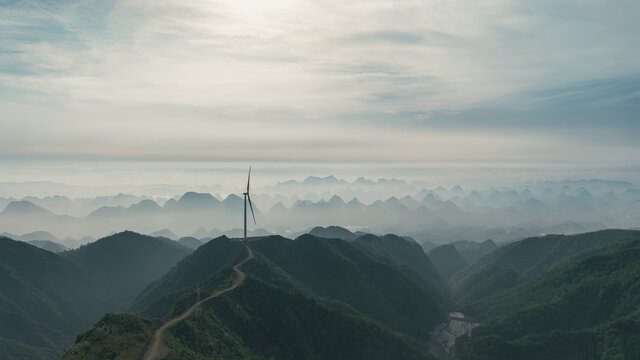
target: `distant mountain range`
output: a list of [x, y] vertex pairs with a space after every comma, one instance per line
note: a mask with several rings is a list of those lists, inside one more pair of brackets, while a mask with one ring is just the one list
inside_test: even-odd
[[2, 236], [16, 240], [24, 241], [53, 252], [60, 252], [58, 251], [53, 251], [53, 249], [65, 249], [75, 248], [83, 244], [95, 241], [94, 237], [87, 236], [77, 239], [70, 237], [59, 239], [48, 231], [36, 231], [20, 235], [4, 232], [0, 234]]
[[[495, 242], [505, 242], [548, 233], [577, 233], [609, 228], [631, 228], [640, 226], [640, 190], [630, 183], [598, 180], [526, 183], [511, 187], [473, 189], [460, 186], [428, 188], [419, 183], [408, 183], [395, 179], [374, 180], [362, 178], [349, 182], [332, 176], [310, 177], [300, 182], [293, 180], [280, 183], [276, 186], [263, 188], [253, 196], [257, 212], [257, 235], [275, 234], [298, 234], [315, 226], [336, 225], [350, 229], [380, 234], [395, 233], [412, 237], [419, 242], [437, 245], [454, 241], [481, 241], [492, 238]], [[100, 237], [125, 229], [175, 239], [186, 235], [205, 240], [225, 234], [235, 236], [242, 231], [242, 197], [232, 194], [225, 198], [207, 193], [187, 192], [180, 196], [156, 199], [123, 194], [92, 199], [72, 199], [61, 196], [40, 198], [0, 199], [0, 229], [12, 234], [22, 234], [45, 230], [61, 239], [38, 239], [58, 242], [69, 248], [77, 247], [85, 236]]]
[[277, 183], [276, 187], [306, 186], [347, 185], [366, 186], [406, 185], [404, 181], [394, 178], [390, 179], [382, 178], [374, 180], [361, 177], [350, 183], [342, 179], [338, 179], [332, 175], [322, 177], [310, 176], [299, 182], [295, 180], [290, 180]]

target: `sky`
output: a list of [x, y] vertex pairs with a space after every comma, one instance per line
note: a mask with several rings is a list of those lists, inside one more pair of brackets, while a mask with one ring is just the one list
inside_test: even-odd
[[424, 1], [231, 0], [227, 1], [129, 0], [0, 1], [0, 160], [14, 164], [21, 161], [171, 161], [298, 162], [514, 164], [549, 167], [616, 168], [638, 173], [640, 165], [640, 1], [590, 0], [509, 1], [505, 0]]

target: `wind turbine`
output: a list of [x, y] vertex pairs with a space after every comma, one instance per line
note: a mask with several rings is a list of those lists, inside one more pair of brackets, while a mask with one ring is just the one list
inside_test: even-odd
[[255, 225], [256, 223], [255, 216], [250, 198], [249, 191], [250, 182], [251, 166], [250, 166], [248, 175], [247, 190], [244, 194], [243, 192], [244, 198], [244, 242], [248, 241], [247, 240], [247, 200], [249, 203], [254, 222]]

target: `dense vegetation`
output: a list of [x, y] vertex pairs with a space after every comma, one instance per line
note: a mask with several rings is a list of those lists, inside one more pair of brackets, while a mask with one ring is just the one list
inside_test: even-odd
[[[512, 287], [480, 298], [467, 304], [464, 311], [475, 316], [483, 325], [474, 332], [473, 336], [458, 342], [455, 349], [460, 360], [503, 359], [539, 359], [543, 358], [562, 359], [640, 359], [640, 237], [638, 232], [620, 232], [608, 231], [582, 235], [570, 239], [599, 244], [610, 234], [612, 242], [597, 254], [566, 262], [539, 276], [527, 278]], [[557, 244], [556, 249], [577, 248], [572, 244]], [[552, 257], [557, 259], [558, 251], [551, 251]], [[620, 245], [619, 240], [633, 238], [638, 240], [628, 240]]]
[[151, 284], [140, 293], [130, 307], [131, 311], [139, 312], [148, 317], [168, 317], [172, 315], [167, 310], [174, 306], [182, 297], [193, 295], [193, 289], [199, 285], [204, 293], [210, 293], [220, 285], [218, 279], [215, 275], [222, 270], [229, 272], [232, 265], [241, 257], [245, 255], [246, 251], [243, 245], [239, 242], [230, 240], [225, 235], [203, 245], [181, 261], [165, 275]]
[[176, 263], [190, 253], [191, 249], [165, 238], [157, 238], [139, 234], [129, 231], [125, 231], [99, 240], [71, 251], [63, 253], [62, 255], [84, 266], [92, 277], [100, 281], [105, 287], [110, 288], [107, 298], [110, 303], [119, 305], [133, 297], [152, 281], [160, 277], [173, 267]]
[[409, 276], [413, 276], [412, 272], [422, 277], [434, 289], [444, 298], [448, 297], [450, 291], [447, 283], [439, 274], [432, 262], [422, 248], [417, 242], [391, 234], [379, 236], [368, 234], [357, 238], [353, 244], [381, 260], [389, 261], [403, 268], [408, 268], [412, 271], [404, 271]]
[[605, 230], [596, 232], [574, 235], [550, 235], [525, 239], [502, 247], [486, 256], [474, 264], [454, 275], [451, 280], [455, 298], [458, 302], [465, 303], [476, 301], [497, 291], [513, 286], [521, 281], [543, 274], [550, 270], [566, 264], [598, 253], [610, 247], [622, 244], [630, 240], [640, 238], [640, 231], [614, 230]]
[[58, 357], [60, 352], [71, 342], [77, 333], [90, 325], [92, 321], [99, 317], [104, 305], [98, 294], [99, 284], [86, 276], [85, 271], [81, 266], [50, 252], [22, 242], [0, 237], [0, 350], [0, 359], [16, 359], [27, 354], [37, 354], [36, 358], [52, 359]]
[[427, 337], [431, 327], [442, 320], [445, 306], [436, 289], [428, 282], [419, 276], [409, 276], [390, 261], [382, 261], [348, 242], [336, 239], [323, 239], [308, 235], [303, 235], [293, 241], [280, 237], [269, 237], [251, 244], [254, 250], [275, 264], [294, 279], [319, 296], [330, 298], [353, 307], [359, 312], [395, 329], [409, 333], [417, 337]]
[[298, 293], [286, 291], [249, 277], [243, 285], [228, 295], [207, 303], [202, 314], [191, 317], [171, 330], [173, 338], [169, 345], [175, 349], [172, 359], [194, 359], [205, 354], [211, 355], [201, 358], [220, 359], [346, 359], [430, 359], [415, 347], [365, 318], [328, 309]]
[[[226, 358], [249, 359], [430, 359], [416, 339], [425, 339], [431, 326], [444, 317], [444, 300], [430, 282], [396, 259], [386, 258], [377, 251], [362, 244], [357, 245], [336, 239], [321, 239], [308, 234], [294, 241], [277, 236], [263, 238], [250, 243], [256, 257], [242, 267], [248, 276], [244, 284], [233, 291], [204, 303], [201, 312], [188, 318], [169, 330], [168, 345], [172, 350], [171, 359], [205, 359]], [[185, 258], [163, 277], [148, 287], [132, 306], [144, 315], [170, 319], [195, 302], [195, 287], [199, 285], [205, 295], [228, 285], [234, 275], [230, 268], [247, 254], [241, 243], [222, 237], [210, 241]], [[389, 253], [401, 254], [408, 241], [398, 237], [385, 245]], [[80, 340], [68, 353], [83, 354], [83, 346]], [[403, 241], [398, 250], [392, 250], [394, 241]], [[116, 340], [102, 340], [100, 344], [116, 344]], [[427, 269], [430, 264], [423, 265], [413, 262], [416, 267]], [[124, 334], [113, 334], [116, 339]]]
[[151, 321], [145, 320], [133, 314], [127, 313], [122, 313], [118, 314], [106, 314], [92, 329], [81, 334], [77, 337], [76, 344], [65, 352], [63, 359], [84, 360], [101, 360], [105, 359], [120, 360], [137, 360], [141, 356], [145, 349], [148, 342], [151, 338], [156, 327]]
[[[554, 235], [526, 239], [499, 248], [460, 271], [441, 261], [465, 262], [454, 245], [435, 248], [427, 255], [416, 242], [393, 235], [363, 235], [349, 241], [304, 235], [295, 240], [272, 235], [249, 242], [255, 257], [241, 267], [248, 277], [240, 287], [203, 304], [200, 311], [167, 330], [168, 359], [431, 359], [425, 351], [430, 332], [454, 307], [482, 324], [470, 336], [458, 339], [452, 351], [458, 360], [545, 359], [640, 359], [640, 231], [611, 230], [570, 236]], [[77, 333], [76, 344], [65, 352], [63, 360], [138, 359], [158, 326], [194, 304], [198, 287], [204, 297], [216, 290], [228, 287], [236, 275], [232, 266], [248, 255], [243, 244], [223, 236], [205, 243], [192, 252], [174, 241], [125, 232], [60, 256], [21, 242], [0, 238], [0, 359], [56, 359]], [[89, 331], [81, 332], [115, 305], [122, 306], [126, 294], [137, 286], [138, 295], [127, 307], [135, 313], [107, 314]], [[491, 243], [457, 244], [469, 250], [469, 256], [491, 249]], [[437, 271], [451, 276], [456, 306], [451, 303], [449, 287]], [[172, 267], [155, 281], [152, 277], [162, 271], [163, 262], [172, 262]], [[138, 273], [122, 283], [115, 280], [133, 272]], [[133, 256], [149, 259], [147, 264], [136, 264]], [[134, 255], [117, 255], [127, 249]]]
[[150, 282], [164, 273], [189, 252], [186, 248], [165, 239], [148, 237], [129, 232], [124, 232], [100, 240], [76, 250], [59, 254], [55, 254], [25, 243], [0, 237], [0, 359], [58, 359], [64, 349], [72, 343], [78, 333], [87, 329], [105, 313], [120, 310], [126, 301], [137, 293]]

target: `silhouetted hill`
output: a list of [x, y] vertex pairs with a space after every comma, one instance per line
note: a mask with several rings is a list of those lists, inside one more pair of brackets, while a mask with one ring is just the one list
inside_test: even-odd
[[[560, 266], [569, 261], [574, 261], [597, 253], [603, 249], [613, 245], [620, 244], [640, 236], [640, 232], [628, 230], [606, 230], [595, 232], [568, 236], [562, 235], [550, 235], [525, 239], [499, 248], [494, 252], [486, 256], [474, 264], [455, 275], [452, 279], [452, 285], [459, 301], [475, 301], [496, 291], [515, 285], [517, 279], [525, 278], [540, 275], [553, 268]], [[486, 291], [489, 287], [493, 291]]]
[[271, 236], [252, 243], [252, 248], [258, 253], [264, 256], [314, 293], [322, 297], [327, 297], [349, 305], [359, 312], [376, 320], [383, 324], [415, 335], [428, 334], [428, 328], [438, 322], [443, 317], [444, 305], [431, 284], [420, 278], [410, 278], [398, 268], [387, 262], [382, 262], [356, 246], [342, 240], [317, 238], [311, 235], [302, 235], [294, 241], [280, 237]]
[[20, 240], [25, 241], [31, 241], [35, 240], [44, 241], [58, 242], [58, 239], [52, 234], [46, 231], [36, 231], [26, 234], [22, 234], [24, 235], [20, 236]]
[[134, 296], [152, 281], [163, 275], [185, 256], [189, 254], [192, 250], [173, 241], [163, 238], [156, 238], [139, 234], [129, 231], [125, 231], [99, 240], [63, 254], [67, 258], [83, 265], [91, 276], [97, 279], [110, 289], [108, 301], [114, 304], [121, 304]]
[[181, 244], [187, 247], [192, 249], [196, 249], [204, 243], [198, 239], [194, 237], [182, 237], [177, 241]]
[[100, 284], [89, 278], [84, 268], [60, 256], [23, 242], [0, 237], [0, 350], [0, 359], [19, 359], [29, 356], [38, 359], [57, 359], [65, 347], [71, 344], [76, 334], [89, 326], [105, 309], [105, 302], [101, 297]]
[[482, 242], [466, 241], [457, 241], [453, 243], [453, 244], [460, 255], [464, 258], [467, 263], [472, 264], [474, 263], [484, 256], [494, 251], [498, 247], [494, 241], [489, 239]]
[[319, 227], [315, 227], [310, 231], [308, 233], [315, 236], [325, 238], [329, 238], [340, 239], [348, 241], [354, 240], [357, 236], [352, 232], [345, 228], [337, 226], [333, 226], [323, 227], [317, 226]]
[[366, 234], [357, 238], [354, 242], [355, 245], [367, 250], [399, 265], [407, 266], [417, 274], [421, 276], [444, 298], [448, 297], [449, 293], [449, 289], [448, 285], [441, 276], [425, 253], [420, 245], [413, 241], [391, 234], [386, 235], [381, 237], [370, 234]]
[[177, 209], [195, 211], [193, 210], [214, 209], [218, 207], [220, 203], [220, 201], [208, 193], [187, 192], [181, 197], [175, 205]]
[[56, 242], [45, 240], [33, 240], [29, 241], [26, 241], [30, 244], [42, 249], [55, 253], [59, 253], [68, 250], [65, 246]]
[[433, 264], [442, 277], [448, 281], [451, 276], [468, 265], [466, 261], [458, 252], [453, 244], [445, 244], [431, 249], [427, 254]]
[[153, 237], [162, 237], [173, 240], [177, 240], [178, 238], [178, 236], [170, 230], [166, 228], [165, 229], [154, 232], [150, 234], [149, 235]]
[[301, 184], [308, 185], [316, 186], [321, 185], [326, 185], [347, 184], [345, 183], [347, 182], [342, 179], [338, 179], [332, 175], [331, 175], [324, 177], [310, 176], [305, 179]]
[[602, 240], [610, 235], [611, 242], [598, 250], [598, 254], [577, 260], [573, 259], [561, 266], [557, 266], [540, 276], [523, 280], [519, 285], [487, 297], [468, 306], [465, 310], [483, 324], [474, 330], [473, 337], [456, 342], [456, 354], [460, 360], [553, 359], [637, 359], [640, 355], [640, 265], [640, 237], [637, 233], [634, 239], [620, 245], [621, 234], [609, 231], [590, 235]]
[[28, 201], [22, 201], [13, 201], [8, 204], [2, 212], [2, 215], [13, 216], [17, 215], [34, 214], [43, 214], [51, 212]]

